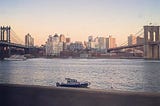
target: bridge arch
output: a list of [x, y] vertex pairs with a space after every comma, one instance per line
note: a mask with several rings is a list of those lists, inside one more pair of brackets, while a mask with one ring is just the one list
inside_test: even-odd
[[151, 41], [150, 40], [151, 36], [150, 37], [151, 33], [152, 32], [148, 31], [147, 40]]
[[157, 39], [156, 38], [156, 32], [153, 32], [153, 41], [154, 43]]

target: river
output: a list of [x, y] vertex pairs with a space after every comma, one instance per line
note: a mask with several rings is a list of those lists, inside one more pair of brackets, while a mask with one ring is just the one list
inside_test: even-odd
[[38, 58], [36, 59], [29, 59], [25, 61], [0, 61], [0, 83], [22, 84], [33, 85], [51, 86], [55, 86], [55, 83], [61, 81], [59, 82], [64, 81], [65, 78], [74, 78], [80, 81], [87, 81], [91, 82], [90, 88], [97, 89], [101, 89], [110, 90], [112, 85], [114, 90], [128, 91], [149, 92], [160, 92], [160, 61], [153, 60], [133, 59], [48, 59]]

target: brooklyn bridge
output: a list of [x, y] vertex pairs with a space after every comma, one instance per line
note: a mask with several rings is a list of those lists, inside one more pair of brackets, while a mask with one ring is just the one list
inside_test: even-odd
[[[125, 49], [130, 48], [135, 48], [139, 47], [143, 48], [143, 53], [144, 59], [160, 59], [160, 26], [154, 26], [148, 25], [150, 26], [144, 26], [141, 30], [137, 32], [137, 36], [140, 36], [144, 38], [144, 43], [140, 44], [128, 45], [130, 46], [123, 45], [118, 47], [112, 48], [107, 49], [108, 52], [114, 52]], [[7, 27], [1, 26], [0, 29], [0, 59], [2, 59], [16, 53], [17, 54], [32, 54], [36, 49], [36, 47], [30, 46], [32, 47], [24, 45], [23, 41], [20, 39], [19, 38], [16, 33], [12, 30], [10, 26], [5, 26]]]

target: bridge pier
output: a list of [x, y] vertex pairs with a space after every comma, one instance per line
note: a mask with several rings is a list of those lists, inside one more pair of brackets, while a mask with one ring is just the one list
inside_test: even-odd
[[154, 56], [153, 54], [153, 59], [160, 59], [159, 54], [159, 45], [154, 45], [153, 49], [154, 47], [153, 52]]
[[27, 49], [24, 49], [24, 53], [27, 54], [31, 53], [29, 52], [29, 48], [25, 48]]
[[5, 57], [9, 57], [10, 55], [10, 51], [9, 46], [0, 46], [0, 59], [4, 59]]
[[145, 40], [144, 49], [144, 58], [147, 59], [160, 59], [160, 26], [144, 26], [144, 36]]
[[4, 51], [3, 47], [0, 47], [0, 57], [1, 61], [4, 57], [3, 55], [5, 54], [3, 53]]
[[160, 43], [159, 45], [159, 49], [158, 47], [159, 54], [158, 55], [160, 60]]

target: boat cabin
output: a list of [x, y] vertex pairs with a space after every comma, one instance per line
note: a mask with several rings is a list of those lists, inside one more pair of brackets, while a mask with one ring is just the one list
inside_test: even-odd
[[66, 81], [67, 79], [67, 83], [77, 83], [77, 80], [69, 78], [65, 78]]

